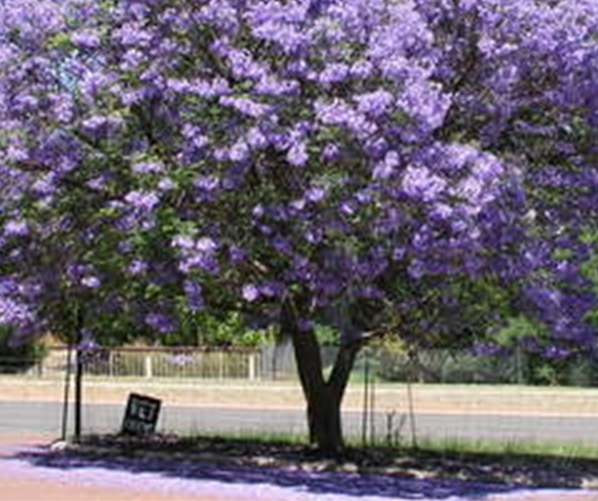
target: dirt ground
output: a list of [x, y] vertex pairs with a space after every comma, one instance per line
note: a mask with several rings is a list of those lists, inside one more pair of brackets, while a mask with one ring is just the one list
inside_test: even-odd
[[93, 487], [47, 481], [36, 479], [8, 478], [0, 473], [0, 486], [3, 501], [31, 501], [35, 500], [52, 501], [185, 501], [189, 500], [216, 501], [223, 498], [214, 498], [182, 497], [178, 495], [167, 496], [125, 489]]
[[[440, 385], [425, 385], [417, 384], [412, 387], [414, 410], [419, 413], [436, 413], [524, 415], [533, 416], [598, 416], [598, 389], [542, 388], [514, 386]], [[299, 385], [291, 383], [202, 380], [125, 379], [105, 379], [86, 377], [84, 381], [84, 401], [90, 403], [124, 404], [130, 391], [135, 391], [150, 394], [172, 405], [183, 406], [187, 405], [200, 406], [278, 408], [304, 408], [304, 399]], [[0, 400], [39, 401], [61, 401], [64, 390], [64, 381], [57, 379], [10, 377], [0, 377]], [[378, 411], [404, 413], [408, 411], [407, 387], [403, 384], [386, 384], [375, 387], [376, 407]], [[352, 384], [347, 390], [343, 405], [346, 410], [360, 410], [363, 406], [363, 387], [359, 384]]]
[[[168, 495], [160, 493], [148, 493], [148, 491], [133, 487], [129, 488], [101, 486], [92, 486], [58, 480], [53, 481], [42, 477], [34, 465], [17, 475], [14, 471], [6, 472], [0, 466], [0, 500], [5, 501], [157, 501], [189, 501], [201, 499], [203, 501], [219, 501], [223, 499], [217, 496], [207, 497], [188, 496], [177, 494]], [[6, 434], [0, 434], [0, 463], [13, 457], [19, 448], [25, 446], [40, 446], [47, 445], [52, 441], [52, 437], [43, 435], [29, 436]]]

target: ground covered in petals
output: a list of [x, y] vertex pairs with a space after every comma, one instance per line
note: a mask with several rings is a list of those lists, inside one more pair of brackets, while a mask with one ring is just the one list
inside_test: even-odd
[[438, 452], [381, 448], [361, 449], [348, 449], [343, 455], [333, 459], [323, 457], [306, 445], [281, 442], [268, 442], [208, 437], [180, 438], [173, 435], [158, 435], [146, 439], [118, 436], [102, 436], [86, 437], [80, 444], [57, 448], [27, 448], [15, 455], [11, 460], [43, 470], [45, 475], [63, 475], [86, 486], [97, 484], [102, 487], [122, 487], [132, 479], [137, 479], [137, 488], [150, 490], [159, 496], [173, 494], [189, 496], [212, 494], [227, 499], [287, 499], [309, 500], [323, 498], [336, 501], [352, 500], [425, 499], [435, 500], [494, 499], [598, 499], [598, 492], [591, 489], [598, 484], [598, 461], [550, 457]]
[[277, 469], [289, 472], [319, 473], [324, 472], [373, 475], [380, 474], [403, 479], [423, 479], [454, 480], [534, 487], [591, 488], [598, 485], [598, 459], [589, 459], [555, 456], [511, 453], [506, 454], [440, 451], [422, 449], [378, 447], [364, 448], [347, 448], [343, 454], [333, 458], [323, 456], [311, 447], [298, 443], [212, 437], [179, 437], [175, 435], [157, 435], [143, 439], [119, 435], [87, 436], [80, 444], [69, 446], [67, 454], [99, 461], [109, 458], [124, 458], [142, 460], [162, 459], [189, 460], [233, 467], [253, 467]]

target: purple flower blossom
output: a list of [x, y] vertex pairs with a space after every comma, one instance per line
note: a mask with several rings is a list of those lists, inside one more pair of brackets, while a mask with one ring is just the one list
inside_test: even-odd
[[71, 41], [76, 45], [80, 47], [87, 48], [95, 48], [99, 47], [101, 42], [100, 37], [98, 32], [90, 30], [84, 30], [82, 31], [76, 32], [71, 35]]
[[313, 203], [318, 203], [322, 201], [326, 195], [326, 191], [324, 187], [318, 186], [313, 186], [306, 191], [305, 195], [305, 199]]
[[16, 300], [9, 297], [4, 297], [0, 296], [0, 325], [9, 325], [18, 326], [24, 324], [26, 324], [34, 319], [33, 312], [28, 307], [28, 306]]
[[210, 143], [209, 137], [204, 134], [202, 128], [192, 124], [185, 124], [182, 129], [182, 133], [185, 138], [188, 142], [190, 146], [196, 150], [200, 150]]
[[377, 164], [373, 171], [373, 178], [382, 180], [389, 179], [395, 172], [400, 163], [400, 159], [399, 154], [395, 151], [389, 151], [386, 155], [383, 161]]
[[124, 54], [122, 58], [122, 62], [120, 68], [125, 71], [132, 71], [140, 67], [144, 63], [146, 59], [146, 55], [138, 49], [130, 49]]
[[289, 150], [287, 154], [287, 159], [290, 164], [294, 166], [300, 167], [305, 165], [309, 158], [306, 147], [305, 143], [301, 142], [300, 143], [294, 144]]
[[230, 94], [230, 88], [228, 83], [225, 79], [215, 78], [213, 81], [197, 80], [192, 81], [191, 86], [189, 90], [191, 93], [207, 99], [223, 96]]
[[242, 287], [242, 296], [245, 301], [250, 302], [255, 302], [259, 298], [260, 294], [259, 288], [252, 284], [247, 284]]
[[299, 89], [299, 85], [297, 81], [293, 80], [279, 80], [268, 75], [261, 78], [255, 88], [255, 93], [259, 95], [274, 95], [279, 96], [296, 94]]
[[175, 183], [171, 178], [167, 177], [162, 177], [158, 183], [158, 189], [163, 192], [165, 192], [170, 191], [175, 189], [177, 185]]
[[81, 332], [81, 340], [77, 346], [77, 349], [83, 352], [87, 352], [87, 356], [91, 355], [91, 352], [97, 351], [101, 348], [98, 342], [93, 338], [93, 334], [91, 330], [87, 328], [83, 328]]
[[187, 279], [184, 283], [184, 290], [187, 300], [187, 304], [190, 310], [195, 312], [203, 310], [205, 306], [203, 297], [203, 293], [201, 285], [197, 283]]
[[178, 249], [181, 257], [181, 261], [179, 265], [179, 270], [183, 273], [187, 274], [196, 269], [198, 269], [210, 274], [217, 274], [220, 268], [217, 253], [219, 247], [218, 243], [209, 237], [202, 237], [197, 240], [189, 236], [183, 235], [179, 235], [173, 239], [172, 245]]
[[53, 106], [53, 112], [58, 122], [65, 123], [65, 124], [69, 123], [73, 120], [75, 111], [74, 108], [74, 104], [70, 96], [61, 95], [57, 95], [54, 99]]
[[213, 253], [218, 249], [218, 245], [212, 238], [208, 237], [202, 237], [197, 240], [195, 245], [195, 249], [201, 252], [208, 253]]
[[215, 176], [198, 176], [194, 179], [193, 183], [195, 187], [205, 192], [213, 192], [217, 190], [220, 184], [219, 179]]
[[101, 283], [101, 282], [98, 277], [94, 276], [86, 276], [82, 278], [81, 283], [85, 287], [94, 289], [100, 287]]
[[269, 298], [282, 297], [285, 291], [284, 285], [279, 282], [271, 281], [260, 285], [258, 288], [259, 292], [259, 295]]
[[[81, 79], [81, 91], [87, 103], [92, 104], [100, 96], [101, 92], [109, 87], [113, 82], [113, 76], [104, 72], [96, 71], [86, 69]], [[93, 122], [87, 125], [92, 129], [94, 129], [104, 124], [98, 124], [96, 120], [95, 125]]]
[[187, 250], [195, 248], [195, 241], [191, 236], [187, 235], [177, 235], [173, 240], [172, 245], [179, 248], [183, 249], [187, 249]]
[[413, 260], [409, 266], [408, 270], [409, 276], [415, 280], [420, 280], [424, 276], [425, 272], [424, 263], [419, 260]]
[[155, 313], [150, 313], [145, 316], [144, 321], [148, 326], [157, 331], [164, 334], [170, 333], [176, 331], [178, 327], [176, 322], [174, 318], [168, 315], [161, 313]]
[[346, 202], [342, 202], [339, 208], [340, 212], [347, 216], [352, 216], [356, 214], [356, 210], [355, 204], [349, 201], [344, 201]]
[[139, 275], [143, 274], [147, 271], [148, 267], [148, 266], [147, 262], [140, 260], [136, 260], [132, 261], [128, 268], [128, 272], [132, 275]]
[[382, 115], [389, 110], [394, 100], [393, 95], [389, 92], [381, 89], [376, 91], [358, 95], [355, 98], [358, 110], [363, 113], [377, 117]]
[[494, 357], [499, 355], [504, 352], [504, 348], [498, 344], [486, 342], [487, 343], [476, 343], [472, 350], [475, 356]]
[[543, 354], [546, 358], [556, 360], [560, 360], [565, 359], [571, 356], [572, 354], [571, 350], [563, 347], [555, 346], [550, 346], [544, 350]]
[[26, 161], [29, 157], [28, 151], [24, 148], [18, 145], [10, 144], [8, 148], [6, 157], [9, 160], [16, 162], [22, 161]]
[[349, 68], [346, 64], [340, 63], [333, 63], [325, 68], [325, 70], [320, 74], [319, 79], [321, 83], [326, 84], [331, 84], [340, 83], [348, 77], [349, 73]]
[[371, 62], [367, 60], [362, 59], [357, 61], [351, 66], [350, 71], [350, 75], [355, 78], [364, 79], [370, 77], [374, 71], [374, 66]]
[[432, 84], [425, 80], [413, 80], [407, 83], [404, 93], [397, 101], [397, 106], [403, 109], [407, 114], [415, 119], [425, 131], [432, 131], [439, 127], [443, 122], [446, 114], [452, 102], [452, 97], [448, 95], [444, 95], [440, 87]]
[[403, 188], [406, 194], [412, 197], [421, 199], [426, 202], [430, 202], [437, 199], [442, 192], [446, 189], [447, 184], [443, 179], [438, 176], [433, 174], [427, 167], [420, 167], [410, 166], [405, 171], [403, 178]]
[[103, 137], [116, 131], [121, 126], [123, 122], [121, 118], [117, 116], [93, 116], [83, 121], [82, 124], [83, 130], [87, 133], [95, 137]]
[[241, 162], [247, 159], [250, 153], [249, 145], [243, 140], [238, 140], [229, 150], [229, 159], [234, 162]]
[[57, 189], [56, 182], [57, 177], [55, 173], [49, 173], [44, 175], [43, 175], [36, 179], [32, 186], [32, 190], [36, 193], [40, 195], [50, 195], [54, 193]]
[[164, 166], [159, 162], [144, 162], [140, 163], [133, 164], [131, 168], [134, 173], [141, 174], [161, 173], [164, 170]]
[[339, 145], [335, 144], [327, 144], [322, 152], [322, 156], [325, 161], [331, 161], [336, 160], [339, 155], [340, 151]]
[[23, 220], [10, 220], [4, 224], [4, 235], [8, 237], [11, 236], [27, 236], [29, 233], [29, 226], [27, 222]]
[[270, 111], [270, 106], [258, 103], [248, 98], [226, 96], [222, 96], [219, 101], [222, 106], [231, 107], [243, 114], [253, 118], [261, 118]]
[[99, 191], [103, 190], [106, 186], [106, 178], [103, 176], [99, 176], [97, 177], [92, 179], [86, 183], [87, 184], [85, 185], [94, 190], [98, 190]]
[[304, 318], [299, 320], [298, 325], [300, 331], [303, 332], [308, 332], [314, 329], [315, 325], [314, 321], [312, 320], [306, 319]]
[[268, 140], [266, 136], [261, 132], [259, 128], [253, 127], [249, 129], [245, 138], [247, 143], [251, 148], [255, 149], [259, 149], [263, 148], [268, 145]]
[[160, 200], [156, 193], [149, 191], [139, 191], [135, 190], [137, 191], [132, 191], [127, 194], [124, 199], [129, 205], [141, 211], [146, 212], [150, 212], [158, 205]]
[[247, 257], [247, 252], [243, 249], [237, 246], [231, 246], [229, 250], [230, 259], [233, 264], [239, 264], [245, 261]]

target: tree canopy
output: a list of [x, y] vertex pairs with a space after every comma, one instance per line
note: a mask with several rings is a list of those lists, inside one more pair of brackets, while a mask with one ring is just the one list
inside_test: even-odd
[[[74, 303], [81, 306], [87, 326], [118, 313], [159, 332], [176, 331], [176, 312], [191, 312], [233, 301], [252, 311], [272, 305], [282, 315], [281, 326], [293, 334], [299, 359], [315, 358], [313, 350], [301, 351], [302, 342], [312, 346], [314, 317], [328, 311], [337, 319], [346, 346], [359, 346], [364, 332], [394, 319], [400, 328], [402, 315], [434, 302], [439, 321], [410, 317], [414, 332], [438, 328], [441, 335], [454, 335], [461, 300], [475, 302], [475, 293], [458, 294], [469, 283], [509, 290], [509, 307], [532, 314], [549, 326], [552, 343], [566, 350], [594, 347], [595, 336], [584, 320], [595, 298], [580, 269], [591, 253], [591, 241], [581, 237], [595, 222], [598, 177], [596, 169], [598, 6], [594, 0], [211, 0], [196, 2], [177, 0], [3, 0], [0, 18], [0, 323], [13, 325], [22, 338], [50, 329], [63, 329]], [[328, 382], [301, 371], [307, 398], [327, 384], [340, 402], [352, 358], [342, 355]]]

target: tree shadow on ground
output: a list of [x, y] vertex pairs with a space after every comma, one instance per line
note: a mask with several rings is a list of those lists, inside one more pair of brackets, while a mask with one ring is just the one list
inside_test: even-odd
[[359, 498], [370, 496], [386, 498], [425, 499], [441, 500], [456, 497], [471, 499], [483, 499], [487, 496], [543, 487], [580, 488], [589, 468], [596, 472], [596, 462], [580, 463], [581, 468], [571, 468], [571, 462], [558, 468], [538, 458], [521, 458], [507, 468], [504, 459], [481, 454], [453, 457], [435, 455], [421, 451], [392, 457], [382, 451], [349, 450], [341, 460], [323, 459], [304, 446], [284, 444], [252, 444], [242, 441], [205, 439], [187, 443], [183, 441], [164, 441], [108, 440], [88, 440], [83, 445], [57, 452], [46, 448], [24, 451], [14, 456], [35, 466], [69, 471], [93, 468], [133, 473], [151, 473], [168, 478], [203, 481], [214, 481], [232, 485], [251, 485], [264, 484], [318, 495], [333, 494]]

